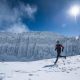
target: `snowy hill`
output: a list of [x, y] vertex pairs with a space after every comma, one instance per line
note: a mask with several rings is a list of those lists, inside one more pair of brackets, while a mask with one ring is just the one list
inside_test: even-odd
[[58, 65], [52, 66], [51, 66], [55, 60], [55, 58], [53, 59], [46, 59], [37, 61], [27, 62], [0, 62], [0, 80], [80, 80], [80, 55], [77, 56], [69, 57], [68, 56], [66, 60], [61, 58], [59, 60], [57, 64]]
[[63, 54], [64, 55], [70, 56], [75, 55], [79, 55], [80, 53], [80, 45], [77, 44], [80, 44], [80, 38], [76, 40], [76, 38], [72, 37], [74, 38], [68, 38], [58, 34], [51, 32], [32, 32], [18, 33], [20, 34], [5, 32], [0, 32], [0, 61], [4, 60], [5, 61], [26, 61], [24, 60], [28, 61], [35, 60], [44, 59], [51, 58], [56, 56], [55, 47], [56, 41], [58, 40], [63, 44], [65, 48]]

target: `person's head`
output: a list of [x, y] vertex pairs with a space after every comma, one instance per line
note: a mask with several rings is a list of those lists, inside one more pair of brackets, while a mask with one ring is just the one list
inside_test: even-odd
[[59, 44], [61, 42], [58, 41], [55, 43]]

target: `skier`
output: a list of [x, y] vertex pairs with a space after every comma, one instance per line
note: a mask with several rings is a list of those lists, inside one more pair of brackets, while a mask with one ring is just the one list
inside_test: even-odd
[[62, 56], [61, 53], [62, 51], [63, 53], [64, 48], [60, 43], [58, 40], [57, 43], [55, 47], [55, 51], [57, 51], [57, 56], [56, 60], [54, 64], [56, 64], [58, 60], [59, 57], [64, 57], [66, 60], [66, 56]]

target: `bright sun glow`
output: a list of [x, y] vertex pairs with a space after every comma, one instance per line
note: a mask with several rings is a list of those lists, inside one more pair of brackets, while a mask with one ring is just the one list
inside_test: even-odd
[[80, 7], [76, 5], [77, 6], [72, 6], [69, 11], [70, 12], [68, 13], [76, 18], [80, 13]]

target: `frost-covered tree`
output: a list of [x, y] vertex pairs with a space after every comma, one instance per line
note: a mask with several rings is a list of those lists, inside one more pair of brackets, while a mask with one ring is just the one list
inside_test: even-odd
[[55, 45], [56, 45], [56, 41], [59, 40], [62, 45], [63, 43], [64, 49], [63, 55], [71, 56], [76, 55], [80, 55], [80, 38], [79, 36], [77, 40], [75, 37], [73, 37], [67, 38], [67, 37], [57, 34], [56, 34], [52, 32], [28, 32], [16, 34], [16, 33], [0, 32], [0, 56], [4, 56], [6, 58], [8, 56], [14, 56], [18, 59], [26, 58], [24, 59], [29, 60], [35, 60], [47, 58], [52, 58], [56, 56]]

